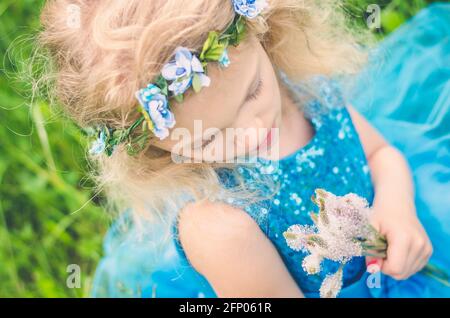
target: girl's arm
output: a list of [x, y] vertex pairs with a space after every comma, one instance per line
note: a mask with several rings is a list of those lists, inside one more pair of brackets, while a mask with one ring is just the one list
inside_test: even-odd
[[377, 261], [383, 272], [397, 279], [405, 279], [414, 274], [425, 266], [432, 253], [432, 247], [429, 239], [416, 214], [414, 199], [414, 189], [411, 174], [407, 162], [399, 151], [387, 143], [383, 138], [363, 117], [350, 107], [349, 109], [352, 119], [360, 137], [370, 168], [375, 189], [375, 196], [373, 205], [374, 211], [372, 223], [380, 232], [386, 236], [388, 242], [387, 259]]
[[251, 217], [243, 211], [226, 205], [208, 202], [201, 202], [188, 205], [180, 214], [179, 225], [179, 237], [184, 250], [193, 267], [207, 279], [219, 297], [303, 297], [302, 293], [286, 268], [276, 249]]

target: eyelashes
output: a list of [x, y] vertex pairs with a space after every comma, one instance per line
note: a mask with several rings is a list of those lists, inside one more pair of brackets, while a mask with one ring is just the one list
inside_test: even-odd
[[202, 142], [201, 148], [205, 148], [206, 146], [210, 144], [215, 140], [216, 136], [217, 135], [211, 135], [213, 136], [209, 137], [209, 139], [203, 141], [203, 144]]
[[[262, 91], [263, 86], [263, 82], [262, 79], [259, 79], [254, 90], [251, 94], [247, 96], [246, 101], [246, 102], [253, 101], [258, 99]], [[203, 140], [202, 145], [198, 148], [201, 149], [202, 149], [209, 145], [215, 141], [216, 135], [212, 135], [212, 136], [205, 140]]]
[[262, 85], [263, 83], [261, 79], [259, 79], [256, 87], [252, 94], [247, 97], [246, 99], [247, 103], [248, 101], [257, 100], [259, 96], [261, 93], [262, 89]]

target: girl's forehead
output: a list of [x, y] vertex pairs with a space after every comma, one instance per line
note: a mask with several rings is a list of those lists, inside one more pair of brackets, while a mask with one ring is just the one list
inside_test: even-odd
[[208, 69], [208, 75], [211, 79], [210, 86], [204, 88], [198, 93], [190, 92], [182, 104], [183, 108], [185, 105], [189, 106], [207, 101], [211, 102], [219, 98], [229, 98], [231, 94], [242, 94], [242, 90], [245, 90], [248, 86], [249, 81], [253, 78], [258, 65], [260, 52], [258, 46], [260, 44], [255, 41], [251, 41], [243, 43], [237, 47], [232, 47], [228, 48], [228, 52], [231, 64], [227, 67], [222, 67], [218, 65], [211, 65]]

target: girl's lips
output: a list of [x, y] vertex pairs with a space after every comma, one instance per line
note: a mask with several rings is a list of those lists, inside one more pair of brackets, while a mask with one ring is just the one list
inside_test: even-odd
[[273, 130], [276, 129], [276, 125], [274, 124], [270, 129], [262, 143], [259, 144], [257, 148], [257, 150], [263, 149], [266, 150], [270, 149], [273, 139]]

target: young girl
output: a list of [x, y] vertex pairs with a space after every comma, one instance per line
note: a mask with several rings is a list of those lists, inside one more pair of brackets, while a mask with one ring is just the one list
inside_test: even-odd
[[[418, 273], [428, 262], [434, 249], [416, 211], [415, 202], [421, 202], [422, 216], [434, 220], [427, 223], [427, 231], [434, 231], [437, 242], [448, 241], [448, 222], [441, 229], [429, 227], [438, 222], [448, 208], [449, 172], [440, 169], [432, 188], [421, 190], [415, 200], [413, 181], [406, 159], [344, 99], [331, 75], [354, 73], [364, 59], [355, 35], [346, 29], [337, 1], [261, 0], [138, 0], [120, 1], [54, 0], [47, 2], [42, 14], [44, 30], [40, 39], [51, 55], [56, 73], [55, 88], [58, 99], [72, 118], [83, 128], [96, 130], [96, 139], [89, 153], [98, 168], [97, 180], [108, 196], [111, 208], [122, 212], [105, 238], [105, 256], [98, 266], [92, 296], [131, 297], [318, 297], [320, 284], [326, 275], [336, 271], [338, 264], [328, 260], [319, 275], [308, 276], [300, 265], [306, 254], [292, 251], [281, 234], [292, 224], [310, 224], [308, 213], [314, 208], [310, 198], [316, 188], [323, 188], [338, 195], [352, 192], [366, 198], [373, 208], [372, 224], [388, 239], [387, 259], [366, 260], [355, 256], [345, 268], [342, 297], [450, 296], [449, 289]], [[367, 283], [366, 262], [376, 263], [383, 274], [380, 285], [370, 289]], [[425, 146], [406, 136], [417, 131], [402, 130], [395, 140], [416, 148], [417, 156]], [[444, 268], [450, 264], [441, 250], [436, 250], [434, 261]], [[361, 110], [361, 100], [373, 102], [384, 91], [353, 99]], [[411, 78], [390, 80], [389, 85], [407, 87]], [[255, 150], [260, 154], [253, 162], [238, 163], [238, 157], [251, 157]], [[397, 99], [398, 112], [408, 105], [401, 97], [392, 95], [388, 100]], [[436, 154], [430, 165], [446, 156], [448, 170], [448, 148]], [[419, 183], [433, 176], [420, 173], [419, 165], [414, 175]], [[242, 129], [244, 136], [228, 136], [229, 128]], [[386, 108], [384, 104], [375, 104], [372, 110], [381, 115]], [[433, 151], [449, 142], [434, 139]], [[180, 135], [191, 137], [180, 142]], [[392, 122], [380, 127], [394, 127]], [[252, 134], [262, 129], [266, 134]], [[369, 88], [382, 81], [367, 84]], [[448, 13], [448, 6], [439, 9]]]

